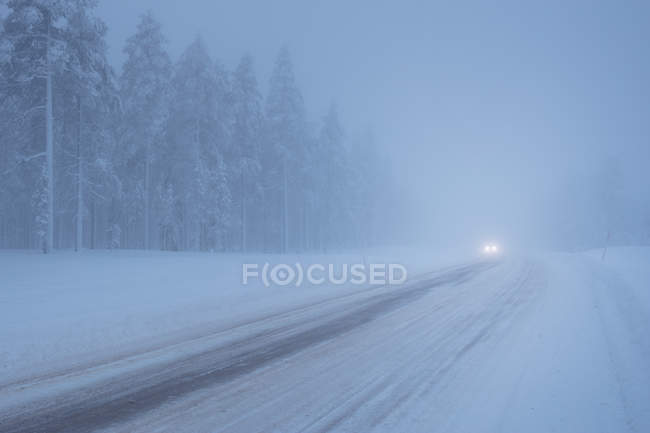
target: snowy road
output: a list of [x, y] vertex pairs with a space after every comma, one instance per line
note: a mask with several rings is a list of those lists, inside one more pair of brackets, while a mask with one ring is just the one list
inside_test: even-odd
[[647, 331], [647, 305], [636, 305], [627, 297], [607, 289], [626, 287], [620, 280], [612, 284], [612, 276], [579, 261], [514, 259], [473, 263], [424, 275], [404, 286], [365, 290], [298, 308], [95, 369], [7, 388], [0, 411], [0, 432], [155, 432], [328, 432], [402, 431], [406, 432], [545, 431], [648, 431], [650, 391]]

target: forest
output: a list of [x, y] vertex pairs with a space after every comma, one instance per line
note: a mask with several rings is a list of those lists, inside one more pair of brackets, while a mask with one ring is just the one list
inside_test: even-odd
[[169, 55], [164, 31], [152, 12], [144, 13], [123, 49], [126, 59], [119, 72], [107, 61], [106, 24], [95, 14], [96, 2], [85, 0], [8, 0], [6, 15], [0, 24], [0, 248], [63, 249], [125, 248], [179, 250], [288, 252], [369, 245], [382, 237], [385, 212], [378, 212], [382, 198], [391, 193], [389, 161], [375, 148], [371, 130], [349, 139], [343, 128], [334, 102], [319, 120], [307, 119], [305, 103], [295, 79], [290, 51], [280, 46], [268, 84], [268, 93], [262, 96], [253, 58], [245, 53], [232, 71], [213, 58], [199, 35], [176, 60]]

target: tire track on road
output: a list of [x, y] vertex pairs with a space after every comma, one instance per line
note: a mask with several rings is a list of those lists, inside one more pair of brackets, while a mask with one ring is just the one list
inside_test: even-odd
[[7, 414], [0, 414], [0, 430], [9, 433], [65, 432], [69, 433], [86, 432], [137, 416], [169, 401], [205, 387], [230, 381], [238, 377], [252, 372], [272, 362], [292, 355], [309, 347], [332, 339], [349, 332], [420, 298], [434, 288], [446, 284], [461, 284], [496, 264], [483, 262], [454, 269], [435, 277], [372, 296], [332, 317], [320, 317], [313, 326], [310, 321], [270, 330], [248, 338], [180, 360], [113, 379], [98, 386], [75, 390]]

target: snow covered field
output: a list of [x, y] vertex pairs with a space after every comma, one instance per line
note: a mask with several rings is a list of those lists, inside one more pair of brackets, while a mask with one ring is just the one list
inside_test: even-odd
[[87, 251], [81, 254], [67, 252], [45, 255], [34, 252], [0, 251], [0, 386], [23, 381], [36, 377], [104, 362], [147, 351], [214, 330], [231, 326], [304, 304], [360, 289], [356, 287], [328, 285], [292, 287], [267, 287], [253, 280], [246, 286], [242, 286], [242, 263], [336, 263], [405, 263], [411, 275], [433, 268], [451, 264], [459, 260], [459, 254], [453, 255], [404, 248], [387, 250], [358, 251], [331, 255], [291, 255], [287, 256], [127, 251]]
[[[266, 288], [260, 285], [241, 287], [241, 263], [268, 259], [233, 255], [144, 253], [135, 252], [40, 255], [8, 251], [0, 255], [2, 278], [0, 421], [9, 420], [10, 431], [29, 431], [16, 420], [34, 417], [32, 401], [47, 414], [66, 413], [70, 420], [47, 425], [54, 431], [88, 431], [92, 425], [111, 432], [187, 431], [198, 432], [338, 431], [471, 432], [650, 432], [650, 248], [613, 248], [602, 263], [599, 251], [573, 254], [558, 253], [507, 257], [497, 261], [455, 260], [421, 252], [376, 252], [365, 260], [406, 262], [413, 280], [403, 289], [388, 288], [365, 291], [348, 287]], [[308, 262], [359, 261], [359, 254], [281, 258]], [[66, 396], [63, 400], [43, 399], [55, 392]]]

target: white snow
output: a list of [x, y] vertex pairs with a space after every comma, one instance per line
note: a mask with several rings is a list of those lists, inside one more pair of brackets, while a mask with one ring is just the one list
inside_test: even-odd
[[483, 375], [482, 380], [468, 381], [463, 385], [471, 390], [471, 396], [460, 403], [463, 408], [443, 431], [473, 432], [479, 427], [481, 431], [572, 432], [650, 432], [650, 305], [647, 301], [650, 293], [650, 248], [619, 248], [610, 250], [604, 263], [600, 260], [601, 250], [578, 254], [554, 254], [536, 258], [544, 264], [546, 282], [530, 312], [499, 344], [497, 356], [488, 357], [476, 366]]
[[280, 311], [361, 288], [328, 285], [292, 287], [265, 287], [260, 282], [241, 285], [243, 263], [336, 263], [405, 263], [410, 275], [457, 261], [459, 256], [404, 248], [388, 250], [357, 251], [327, 255], [289, 255], [285, 256], [127, 251], [110, 251], [58, 252], [48, 255], [23, 251], [0, 251], [0, 386], [32, 380], [36, 377], [77, 369], [147, 351]]
[[[274, 425], [278, 431], [539, 432], [645, 432], [650, 430], [650, 248], [611, 248], [603, 262], [600, 252], [540, 254], [528, 257], [510, 257], [467, 283], [443, 286], [410, 304], [353, 331], [270, 364], [251, 375], [201, 389], [121, 425], [108, 426], [108, 431], [267, 431]], [[5, 385], [14, 401], [21, 398], [20, 382], [37, 392], [40, 387], [30, 382], [35, 377], [144, 352], [242, 322], [350, 291], [350, 287], [266, 288], [260, 285], [241, 287], [241, 263], [266, 261], [269, 257], [207, 254], [123, 252], [115, 253], [61, 253], [48, 256], [17, 252], [0, 253], [2, 277], [0, 332], [2, 371], [0, 389]], [[413, 274], [453, 262], [414, 251], [395, 253], [377, 251], [368, 261], [395, 260], [406, 263]], [[330, 256], [271, 257], [275, 261], [330, 262], [359, 261], [359, 253]], [[127, 366], [118, 363], [96, 374], [105, 377]], [[198, 340], [182, 346], [184, 351], [203, 343]], [[171, 356], [162, 350], [157, 357]]]

